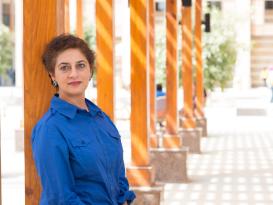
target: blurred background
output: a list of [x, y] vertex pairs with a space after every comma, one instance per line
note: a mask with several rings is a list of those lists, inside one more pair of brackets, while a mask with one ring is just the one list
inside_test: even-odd
[[[218, 103], [227, 103], [221, 108], [221, 112], [229, 106], [233, 106], [236, 98], [237, 108], [253, 108], [254, 115], [267, 114], [267, 109], [270, 105], [271, 95], [270, 72], [273, 68], [273, 1], [267, 0], [203, 0], [203, 14], [209, 14], [210, 22], [210, 29], [203, 33], [203, 40], [204, 84], [207, 95], [205, 111], [212, 116], [219, 110]], [[24, 204], [24, 144], [23, 128], [24, 124], [23, 107], [23, 35], [28, 35], [23, 32], [23, 0], [0, 0], [0, 125], [1, 147], [2, 204], [6, 205], [15, 204]], [[116, 118], [116, 123], [123, 137], [126, 163], [130, 161], [130, 147], [128, 141], [130, 137], [130, 51], [130, 12], [127, 0], [115, 0], [115, 62]], [[162, 84], [163, 92], [166, 87], [166, 24], [165, 13], [166, 7], [165, 0], [155, 0], [156, 14], [155, 20], [156, 56], [156, 84]], [[83, 0], [83, 18], [84, 38], [89, 44], [91, 48], [96, 49], [95, 22], [95, 0]], [[75, 33], [76, 18], [76, 0], [69, 0], [70, 26], [71, 33]], [[87, 97], [96, 102], [96, 76], [93, 77], [86, 93]], [[179, 104], [182, 108], [182, 99], [183, 93], [180, 79]], [[179, 59], [179, 70], [181, 73], [181, 59]], [[179, 36], [179, 48], [181, 48], [181, 40]]]

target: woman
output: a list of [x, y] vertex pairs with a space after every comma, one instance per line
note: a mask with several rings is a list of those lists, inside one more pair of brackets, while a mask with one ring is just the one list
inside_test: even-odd
[[135, 199], [135, 194], [129, 190], [128, 182], [125, 175], [122, 146], [119, 133], [115, 126], [109, 118], [103, 111], [90, 101], [85, 98], [85, 91], [92, 76], [94, 60], [94, 54], [83, 40], [72, 35], [63, 34], [53, 39], [46, 47], [42, 57], [44, 66], [49, 74], [53, 86], [57, 88], [58, 93], [53, 96], [50, 107], [43, 117], [39, 121], [33, 129], [32, 138], [32, 143], [33, 155], [38, 173], [40, 177], [42, 186], [42, 193], [40, 201], [40, 205], [114, 205], [129, 204]]

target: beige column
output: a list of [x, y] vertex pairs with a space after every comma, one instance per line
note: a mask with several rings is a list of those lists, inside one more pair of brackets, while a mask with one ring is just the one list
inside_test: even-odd
[[14, 17], [15, 13], [14, 2], [15, 4], [14, 0], [10, 0], [10, 31], [14, 32], [12, 31], [14, 31], [15, 21], [14, 23], [15, 15]]
[[2, 6], [3, 0], [0, 0], [0, 22], [2, 25], [3, 21], [2, 15], [3, 16], [2, 10]]

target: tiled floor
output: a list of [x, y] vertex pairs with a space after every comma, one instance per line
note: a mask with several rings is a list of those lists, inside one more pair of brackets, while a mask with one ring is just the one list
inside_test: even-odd
[[247, 116], [237, 116], [238, 101], [230, 101], [226, 103], [220, 102], [215, 104], [207, 109], [208, 127], [209, 136], [202, 139], [202, 152], [200, 155], [191, 153], [188, 157], [188, 172], [191, 183], [186, 184], [166, 184], [164, 197], [165, 201], [164, 205], [262, 205], [268, 205], [273, 204], [273, 118], [270, 114], [273, 106], [267, 103], [255, 104], [249, 105], [249, 99], [244, 104], [250, 107], [259, 107], [264, 106], [267, 112], [267, 116], [257, 116], [253, 115]]
[[[166, 184], [164, 197], [165, 201], [164, 205], [266, 205], [273, 204], [273, 107], [268, 101], [270, 94], [264, 89], [259, 90], [252, 90], [245, 94], [240, 92], [234, 93], [235, 92], [216, 93], [209, 97], [206, 109], [206, 114], [208, 122], [208, 130], [209, 136], [202, 139], [202, 154], [190, 154], [188, 157], [188, 174], [190, 179], [190, 183], [184, 184]], [[15, 152], [15, 146], [14, 129], [20, 126], [20, 119], [23, 117], [19, 115], [21, 107], [11, 107], [2, 112], [2, 143], [1, 147], [2, 159], [2, 205], [24, 205], [24, 156], [22, 152]], [[123, 119], [116, 122], [122, 136], [126, 164], [130, 162], [130, 143], [129, 132], [130, 122]], [[253, 108], [266, 109], [266, 115], [253, 115], [252, 111], [250, 115], [237, 115], [237, 108]]]

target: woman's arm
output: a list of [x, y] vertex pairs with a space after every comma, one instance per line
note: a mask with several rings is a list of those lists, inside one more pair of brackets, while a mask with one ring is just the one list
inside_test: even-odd
[[126, 205], [126, 204], [130, 205], [131, 203], [135, 198], [136, 197], [134, 192], [129, 190], [129, 184], [127, 179], [125, 175], [125, 169], [123, 160], [122, 158], [122, 163], [121, 170], [119, 178], [120, 194], [119, 193], [118, 203]]
[[40, 177], [44, 194], [46, 195], [47, 204], [52, 205], [84, 205], [75, 192], [75, 186], [74, 177], [70, 166], [69, 155], [69, 151], [66, 143], [62, 136], [54, 125], [43, 125], [38, 132], [33, 131], [33, 138], [32, 143], [33, 155], [38, 173]]

